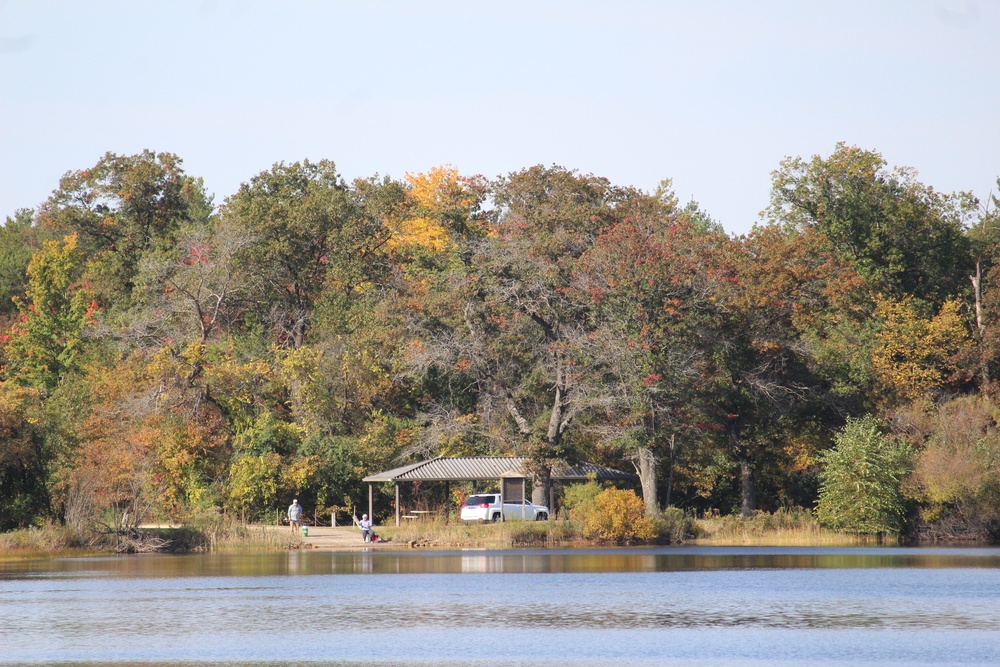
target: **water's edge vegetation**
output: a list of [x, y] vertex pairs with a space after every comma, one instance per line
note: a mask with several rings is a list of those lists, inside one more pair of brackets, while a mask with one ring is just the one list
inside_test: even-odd
[[[678, 513], [666, 513], [654, 519], [655, 534], [642, 539], [604, 539], [587, 534], [580, 522], [563, 518], [536, 522], [514, 521], [482, 524], [440, 519], [399, 526], [378, 526], [379, 548], [484, 548], [493, 549], [555, 547], [622, 546], [685, 544], [717, 546], [844, 546], [889, 545], [902, 543], [898, 535], [872, 535], [834, 531], [822, 528], [814, 517], [804, 512], [783, 511], [772, 514], [760, 512], [746, 520], [733, 516], [708, 516], [697, 519]], [[0, 533], [0, 558], [14, 558], [31, 554], [76, 553], [166, 552], [177, 553], [243, 551], [268, 551], [309, 548], [310, 540], [289, 533], [285, 526], [240, 523], [236, 521], [219, 521], [212, 525], [143, 527], [132, 536], [128, 547], [123, 549], [123, 537], [81, 540], [64, 527], [52, 524]]]

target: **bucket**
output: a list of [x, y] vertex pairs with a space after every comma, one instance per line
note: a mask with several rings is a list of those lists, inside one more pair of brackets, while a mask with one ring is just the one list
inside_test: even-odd
[[308, 535], [308, 528], [307, 526], [303, 526], [302, 529], [302, 535], [303, 537], [307, 537]]

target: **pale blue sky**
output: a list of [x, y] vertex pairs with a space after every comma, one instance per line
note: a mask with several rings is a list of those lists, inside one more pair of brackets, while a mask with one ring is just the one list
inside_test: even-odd
[[633, 1], [330, 1], [238, 2], [234, 0], [100, 1], [0, 0], [0, 218], [44, 201], [64, 172], [92, 166], [107, 150], [126, 155], [146, 148], [177, 153], [220, 203], [248, 179], [279, 161], [332, 159], [346, 178], [382, 173], [397, 177], [448, 162], [464, 173], [493, 177], [540, 163], [566, 166], [650, 191], [670, 176], [682, 201], [693, 197], [730, 232], [745, 233], [767, 203], [771, 172], [785, 155], [829, 154], [838, 140], [880, 151], [891, 165], [914, 166], [922, 181], [942, 191], [972, 190], [983, 199], [1000, 175], [1000, 3], [956, 0], [711, 2]]

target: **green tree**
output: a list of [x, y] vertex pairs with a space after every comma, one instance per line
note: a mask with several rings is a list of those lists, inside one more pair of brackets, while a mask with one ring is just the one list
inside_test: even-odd
[[772, 220], [794, 228], [814, 227], [828, 237], [838, 253], [852, 264], [858, 272], [888, 296], [898, 298], [909, 295], [939, 303], [964, 291], [972, 268], [969, 244], [963, 229], [965, 221], [974, 212], [976, 200], [968, 193], [942, 194], [917, 181], [915, 170], [904, 168], [888, 169], [882, 154], [839, 143], [829, 157], [814, 156], [808, 161], [798, 158], [786, 158], [772, 175], [771, 203], [766, 213]]
[[821, 482], [817, 512], [820, 523], [829, 528], [865, 534], [897, 533], [903, 528], [906, 511], [901, 485], [903, 479], [910, 469], [912, 452], [904, 442], [884, 436], [879, 423], [872, 415], [849, 421], [835, 439], [835, 447], [822, 455], [823, 469], [820, 475]]
[[747, 519], [757, 507], [761, 467], [779, 468], [784, 458], [797, 459], [809, 454], [793, 447], [810, 444], [803, 436], [817, 417], [838, 418], [836, 404], [845, 398], [831, 391], [833, 383], [818, 360], [819, 344], [837, 330], [837, 324], [863, 316], [852, 307], [859, 283], [854, 272], [828, 255], [823, 237], [809, 230], [787, 231], [772, 225], [755, 229], [749, 236], [729, 242], [717, 268], [722, 274], [717, 295], [718, 319], [706, 332], [711, 353], [711, 400], [716, 423], [723, 426], [725, 449], [739, 467], [741, 515]]
[[146, 150], [139, 154], [123, 156], [108, 152], [94, 167], [67, 173], [60, 181], [60, 186], [38, 211], [39, 226], [58, 234], [79, 234], [81, 249], [87, 257], [87, 279], [103, 306], [128, 305], [135, 285], [134, 278], [142, 257], [148, 250], [171, 245], [176, 231], [185, 223], [205, 222], [212, 213], [211, 199], [204, 191], [202, 182], [183, 173], [182, 160], [175, 155]]
[[225, 202], [221, 213], [227, 223], [247, 230], [255, 241], [237, 257], [244, 266], [252, 267], [259, 281], [258, 292], [246, 301], [247, 307], [256, 313], [259, 321], [265, 323], [284, 346], [295, 348], [304, 344], [313, 320], [318, 299], [325, 293], [330, 300], [349, 298], [366, 289], [385, 266], [379, 251], [389, 238], [375, 194], [382, 192], [370, 182], [357, 183], [355, 188], [349, 188], [330, 161], [311, 162], [307, 160], [289, 165], [280, 163], [254, 177]]
[[53, 389], [67, 372], [75, 368], [81, 351], [83, 329], [90, 323], [95, 306], [76, 282], [84, 258], [77, 244], [77, 238], [74, 234], [61, 241], [47, 241], [31, 261], [27, 270], [29, 280], [26, 290], [27, 301], [15, 299], [21, 314], [21, 320], [12, 330], [6, 350], [7, 364], [5, 371], [8, 377], [22, 384], [48, 390]]
[[35, 249], [33, 219], [34, 212], [30, 209], [21, 209], [16, 212], [14, 217], [7, 217], [5, 225], [0, 230], [0, 313], [10, 313], [18, 311], [12, 299], [19, 297], [23, 298], [27, 279], [27, 268]]
[[47, 513], [49, 509], [48, 478], [50, 457], [38, 425], [41, 409], [38, 391], [17, 386], [7, 382], [0, 382], [0, 531], [28, 525], [35, 519]]
[[[969, 277], [972, 285], [973, 336], [978, 354], [974, 362], [980, 379], [981, 390], [994, 395], [996, 378], [995, 368], [1000, 357], [1000, 327], [995, 316], [1000, 298], [1000, 262], [1000, 197], [992, 194], [983, 207], [978, 221], [968, 231], [975, 267]], [[1000, 187], [1000, 179], [996, 180]]]
[[566, 437], [574, 420], [585, 412], [593, 395], [583, 388], [594, 372], [579, 343], [594, 329], [590, 316], [591, 300], [575, 288], [580, 258], [592, 247], [598, 235], [626, 213], [634, 200], [646, 197], [635, 191], [613, 187], [606, 179], [580, 175], [565, 168], [536, 166], [497, 180], [490, 191], [495, 207], [490, 214], [486, 236], [470, 242], [471, 270], [463, 287], [468, 300], [463, 310], [465, 325], [437, 345], [439, 350], [450, 345], [450, 355], [440, 355], [437, 367], [446, 372], [461, 369], [461, 374], [475, 379], [481, 425], [513, 426], [514, 448], [536, 460], [539, 481], [534, 500], [544, 502], [548, 468], [554, 460], [573, 454]]

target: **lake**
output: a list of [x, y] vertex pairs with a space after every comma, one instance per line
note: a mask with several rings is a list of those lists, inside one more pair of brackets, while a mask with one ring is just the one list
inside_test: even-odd
[[666, 548], [351, 552], [301, 551], [259, 554], [150, 555], [89, 558], [0, 559], [0, 664], [335, 665], [346, 667], [406, 665], [520, 666], [773, 665], [1000, 665], [1000, 549], [946, 548], [742, 548], [679, 546]]

